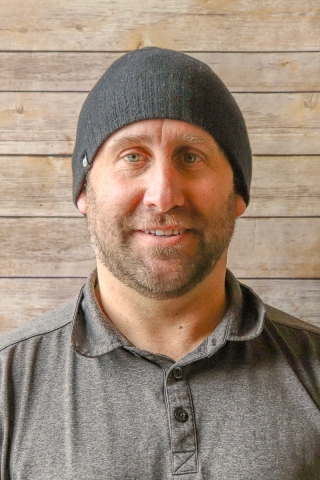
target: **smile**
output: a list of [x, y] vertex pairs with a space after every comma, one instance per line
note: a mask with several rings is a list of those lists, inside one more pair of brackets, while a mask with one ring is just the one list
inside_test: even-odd
[[166, 230], [147, 230], [143, 232], [146, 234], [147, 234], [159, 236], [174, 236], [181, 235], [182, 232], [176, 229], [170, 229]]

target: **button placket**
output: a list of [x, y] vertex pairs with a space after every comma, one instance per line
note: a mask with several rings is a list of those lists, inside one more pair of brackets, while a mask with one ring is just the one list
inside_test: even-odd
[[197, 472], [197, 448], [196, 431], [194, 421], [194, 413], [190, 389], [186, 377], [185, 373], [181, 367], [175, 367], [168, 376], [166, 384], [170, 422], [170, 429], [172, 453], [172, 470], [174, 475], [193, 473]]

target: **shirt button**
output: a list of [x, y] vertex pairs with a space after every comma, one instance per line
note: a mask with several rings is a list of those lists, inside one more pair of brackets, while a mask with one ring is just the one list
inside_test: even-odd
[[188, 414], [183, 408], [179, 407], [175, 410], [174, 414], [175, 418], [179, 421], [182, 422], [186, 422], [188, 419]]
[[182, 378], [182, 369], [180, 367], [176, 367], [173, 371], [173, 375], [176, 380], [178, 380]]

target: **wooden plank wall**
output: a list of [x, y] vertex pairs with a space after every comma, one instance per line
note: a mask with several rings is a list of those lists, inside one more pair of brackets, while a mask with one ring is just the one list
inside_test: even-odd
[[231, 89], [246, 118], [254, 155], [254, 171], [251, 203], [244, 217], [240, 219], [229, 257], [229, 265], [237, 276], [253, 288], [271, 304], [308, 321], [320, 324], [320, 188], [320, 0], [270, 0], [266, 3], [259, 0], [145, 0], [141, 2], [130, 0], [91, 0], [87, 2], [72, 0], [2, 0], [0, 6], [0, 332], [8, 331], [71, 298], [94, 266], [93, 254], [87, 240], [85, 222], [71, 202], [70, 157], [74, 143], [78, 113], [87, 93], [107, 67], [124, 52], [141, 47], [153, 45], [181, 50], [208, 63]]

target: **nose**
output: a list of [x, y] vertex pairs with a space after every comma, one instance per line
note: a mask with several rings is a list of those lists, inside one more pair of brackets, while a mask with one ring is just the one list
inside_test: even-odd
[[182, 206], [185, 200], [183, 190], [183, 180], [178, 172], [171, 163], [165, 161], [165, 164], [157, 164], [152, 166], [145, 179], [146, 182], [143, 201], [146, 206], [157, 209], [159, 213], [164, 213], [177, 206]]

